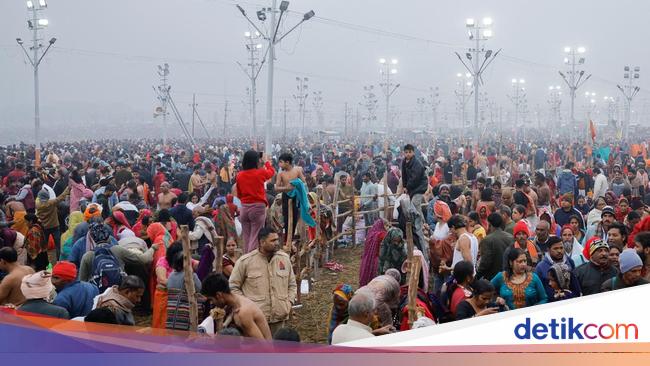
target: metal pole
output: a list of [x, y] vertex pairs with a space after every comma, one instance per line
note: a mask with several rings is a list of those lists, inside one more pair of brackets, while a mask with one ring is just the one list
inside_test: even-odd
[[480, 29], [481, 28], [477, 27], [475, 36], [476, 42], [476, 46], [474, 54], [474, 61], [475, 65], [474, 76], [474, 122], [475, 132], [477, 139], [480, 135], [479, 128], [479, 71], [480, 65], [479, 61], [480, 49]]
[[575, 65], [576, 67], [575, 60], [575, 50], [572, 50], [572, 61], [571, 84], [571, 90], [570, 88], [571, 96], [571, 132], [570, 136], [573, 136], [574, 132], [576, 128], [576, 122], [574, 113], [575, 107], [576, 88], [575, 81]]
[[[274, 66], [275, 53], [274, 48], [275, 45], [272, 33], [269, 37], [268, 64], [267, 96], [267, 111], [266, 109], [267, 118], [265, 128], [265, 153], [271, 157], [272, 151], [271, 146], [272, 142], [271, 135], [273, 112], [273, 100]], [[277, 0], [272, 0], [270, 27], [271, 33], [276, 27], [276, 16]]]
[[39, 50], [38, 39], [38, 24], [36, 4], [34, 4], [32, 10], [33, 18], [32, 16], [33, 32], [33, 44], [32, 48], [33, 52], [33, 61], [34, 83], [34, 103], [35, 113], [34, 117], [35, 121], [35, 165], [40, 166], [41, 157], [40, 130], [40, 115], [39, 80], [38, 70], [39, 66], [38, 48]]
[[287, 130], [287, 104], [286, 100], [284, 100], [283, 119], [283, 140], [287, 141], [286, 140], [287, 134], [286, 136]]
[[163, 71], [163, 94], [164, 98], [163, 103], [163, 146], [167, 146], [167, 106], [168, 98], [167, 75], [167, 68], [165, 65], [165, 71]]
[[191, 129], [192, 134], [192, 138], [196, 137], [195, 136], [195, 120], [196, 108], [195, 110], [196, 105], [195, 98], [196, 94], [193, 94], [192, 113], [192, 131]]
[[386, 132], [388, 132], [391, 127], [390, 124], [390, 71], [390, 67], [387, 60], [386, 67], [386, 86], [385, 84], [386, 90], [385, 94], [386, 98]]

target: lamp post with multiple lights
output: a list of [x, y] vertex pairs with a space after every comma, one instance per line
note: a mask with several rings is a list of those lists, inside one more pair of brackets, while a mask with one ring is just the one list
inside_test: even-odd
[[631, 105], [633, 98], [637, 95], [640, 90], [640, 87], [634, 85], [634, 81], [640, 79], [640, 67], [636, 66], [633, 68], [629, 66], [624, 66], [624, 78], [628, 81], [627, 85], [617, 85], [618, 89], [621, 91], [625, 98], [626, 102], [626, 109], [625, 124], [623, 130], [624, 131], [623, 136], [627, 139], [629, 136], [629, 129], [631, 122]]
[[390, 99], [397, 89], [399, 88], [400, 84], [396, 84], [391, 80], [391, 76], [397, 74], [396, 64], [397, 65], [399, 60], [395, 59], [388, 60], [385, 58], [380, 58], [379, 61], [381, 67], [380, 71], [382, 78], [380, 85], [384, 93], [385, 97], [385, 129], [387, 133], [392, 127], [390, 111]]
[[585, 76], [585, 70], [578, 70], [577, 67], [582, 65], [585, 63], [585, 59], [584, 55], [586, 51], [585, 47], [570, 47], [568, 46], [564, 48], [565, 55], [564, 63], [571, 68], [565, 74], [561, 70], [559, 73], [569, 88], [570, 94], [570, 113], [571, 131], [575, 132], [576, 128], [575, 111], [575, 101], [577, 89], [585, 83], [591, 76], [591, 74]]
[[261, 38], [261, 34], [257, 31], [253, 32], [246, 31], [244, 34], [246, 41], [246, 48], [249, 54], [247, 67], [244, 67], [241, 63], [237, 62], [240, 67], [249, 79], [250, 83], [251, 83], [249, 97], [250, 98], [249, 105], [249, 112], [252, 125], [252, 137], [257, 140], [258, 136], [257, 135], [256, 110], [257, 99], [256, 80], [263, 66], [264, 60], [259, 63], [259, 56], [258, 58], [259, 51], [263, 46], [257, 41]]
[[548, 103], [550, 107], [553, 123], [556, 129], [559, 131], [561, 127], [561, 99], [562, 93], [561, 88], [558, 84], [557, 86], [549, 86], [549, 96]]
[[26, 56], [33, 68], [34, 84], [34, 110], [35, 132], [35, 166], [40, 166], [41, 155], [40, 152], [40, 111], [39, 88], [39, 68], [40, 64], [50, 48], [56, 42], [56, 38], [51, 38], [48, 43], [44, 51], [40, 54], [40, 50], [44, 47], [39, 37], [39, 31], [47, 27], [50, 23], [47, 19], [42, 17], [42, 13], [47, 7], [46, 0], [27, 0], [26, 5], [31, 14], [31, 18], [27, 21], [28, 27], [32, 32], [32, 45], [30, 48], [32, 55], [27, 51], [21, 38], [15, 39], [23, 50]]
[[[509, 98], [512, 102], [515, 108], [514, 115], [514, 129], [518, 131], [519, 123], [519, 117], [521, 110], [524, 105], [526, 101], [526, 95], [524, 85], [526, 80], [513, 78], [511, 82], [513, 89], [513, 93]], [[520, 138], [525, 138], [525, 136], [520, 136]], [[524, 127], [521, 131], [525, 131]]]
[[[284, 38], [303, 23], [315, 16], [315, 12], [312, 10], [304, 14], [302, 19], [294, 26], [287, 31], [283, 35], [278, 36], [279, 29], [282, 22], [282, 18], [287, 12], [289, 5], [289, 1], [281, 1], [279, 9], [277, 7], [277, 0], [272, 0], [272, 6], [269, 8], [264, 8], [256, 12], [258, 20], [262, 22], [266, 21], [267, 17], [267, 13], [270, 13], [270, 22], [267, 34], [262, 32], [258, 26], [247, 16], [245, 11], [241, 6], [236, 5], [239, 10], [256, 31], [260, 33], [267, 42], [268, 40], [267, 56], [266, 60], [268, 65], [267, 96], [265, 134], [265, 153], [270, 156], [272, 153], [272, 140], [271, 135], [273, 115], [274, 66], [275, 60], [275, 46], [281, 42]], [[279, 12], [279, 18], [276, 19], [276, 14]]]

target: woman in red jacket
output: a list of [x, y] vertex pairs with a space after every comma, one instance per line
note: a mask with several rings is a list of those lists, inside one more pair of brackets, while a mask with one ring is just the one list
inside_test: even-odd
[[[236, 187], [237, 195], [241, 201], [242, 205], [240, 216], [240, 221], [242, 225], [242, 233], [244, 244], [244, 253], [250, 252], [257, 248], [257, 238], [259, 230], [263, 227], [266, 221], [266, 208], [268, 204], [266, 197], [265, 182], [270, 179], [275, 175], [275, 171], [265, 155], [249, 149], [244, 155], [242, 162], [242, 170], [237, 174], [236, 181]], [[264, 165], [260, 168], [260, 157]]]

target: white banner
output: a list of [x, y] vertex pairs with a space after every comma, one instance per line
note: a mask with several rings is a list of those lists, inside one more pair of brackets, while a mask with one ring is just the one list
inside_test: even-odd
[[497, 314], [469, 319], [346, 343], [340, 345], [357, 347], [424, 346], [495, 345], [552, 344], [593, 343], [623, 343], [650, 342], [650, 317], [647, 310], [650, 303], [650, 284], [636, 287], [509, 311]]

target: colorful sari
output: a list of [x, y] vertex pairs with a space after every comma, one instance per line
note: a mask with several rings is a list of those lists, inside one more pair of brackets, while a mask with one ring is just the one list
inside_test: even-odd
[[[347, 308], [342, 312], [338, 310], [334, 304], [333, 304], [330, 312], [328, 332], [328, 344], [331, 344], [333, 331], [339, 325], [348, 321], [348, 313]], [[347, 302], [349, 302], [354, 294], [354, 292], [351, 286], [347, 284], [339, 284], [333, 291], [333, 297], [338, 297]]]
[[384, 220], [377, 220], [368, 232], [364, 246], [364, 252], [362, 256], [359, 277], [359, 286], [364, 286], [378, 275], [379, 265], [379, 252], [380, 246], [387, 232], [384, 227]]

